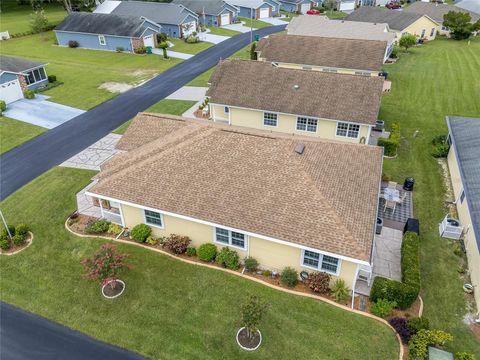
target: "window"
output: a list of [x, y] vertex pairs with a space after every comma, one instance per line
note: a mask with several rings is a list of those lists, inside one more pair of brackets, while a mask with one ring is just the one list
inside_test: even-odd
[[431, 30], [430, 37], [433, 37], [435, 33], [435, 28], [432, 28]]
[[339, 259], [331, 256], [325, 255], [311, 251], [303, 250], [302, 265], [322, 271], [334, 274], [338, 274], [340, 261]]
[[44, 68], [39, 68], [30, 71], [25, 75], [26, 77], [27, 85], [30, 85], [41, 81], [47, 79], [47, 77]]
[[318, 120], [313, 118], [301, 117], [297, 117], [297, 122], [296, 129], [300, 131], [315, 132], [317, 131], [317, 128]]
[[465, 193], [463, 189], [460, 195], [460, 202], [462, 205], [465, 198]]
[[313, 252], [305, 250], [304, 253], [304, 259], [303, 261], [304, 265], [312, 266], [313, 267], [318, 268], [319, 262], [320, 254]]
[[339, 259], [329, 256], [325, 255], [322, 257], [322, 261], [321, 270], [328, 272], [336, 273], [337, 271]]
[[149, 224], [158, 227], [163, 227], [163, 221], [162, 216], [160, 213], [148, 210], [144, 210], [145, 220], [146, 224]]
[[354, 138], [358, 138], [360, 127], [360, 125], [346, 123], [338, 122], [337, 125], [336, 135], [338, 136], [345, 137]]
[[33, 73], [33, 71], [32, 71], [28, 73], [27, 80], [28, 85], [35, 83], [35, 79]]
[[423, 29], [422, 30], [420, 38], [424, 38], [426, 31], [427, 30]]
[[333, 73], [337, 73], [337, 70], [336, 69], [324, 68], [323, 67], [323, 71], [326, 72]]
[[368, 72], [359, 71], [355, 71], [355, 75], [369, 76], [372, 75]]
[[246, 237], [244, 234], [233, 231], [228, 230], [221, 228], [215, 228], [215, 242], [240, 248], [245, 249], [246, 247]]
[[103, 46], [107, 45], [106, 44], [106, 41], [105, 36], [101, 35], [98, 36], [99, 44]]
[[226, 106], [224, 108], [224, 113], [229, 113], [229, 108], [230, 107]]
[[263, 118], [264, 126], [271, 126], [276, 127], [277, 125], [277, 114], [273, 113], [269, 113], [265, 112]]
[[305, 70], [312, 70], [312, 67], [310, 66], [303, 66], [302, 69]]

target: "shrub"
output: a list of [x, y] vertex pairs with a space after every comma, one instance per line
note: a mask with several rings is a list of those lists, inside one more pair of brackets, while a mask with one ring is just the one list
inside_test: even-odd
[[111, 223], [105, 219], [101, 219], [87, 225], [85, 229], [85, 233], [90, 234], [98, 234], [107, 232]]
[[446, 341], [452, 341], [453, 337], [452, 335], [443, 331], [437, 330], [420, 330], [417, 334], [413, 336], [409, 342], [409, 359], [427, 359], [428, 355], [428, 346], [435, 346], [444, 345]]
[[52, 83], [57, 81], [57, 79], [56, 75], [48, 75], [48, 82]]
[[117, 275], [122, 271], [124, 271], [130, 268], [125, 261], [129, 254], [116, 254], [116, 246], [113, 244], [103, 244], [100, 248], [93, 256], [94, 257], [85, 259], [80, 263], [84, 266], [85, 278], [90, 280], [99, 281], [102, 286], [110, 281], [117, 281]]
[[145, 239], [145, 243], [146, 243], [153, 246], [157, 245], [159, 241], [155, 237], [151, 236], [148, 236], [146, 240]]
[[210, 243], [206, 243], [199, 246], [198, 251], [198, 255], [199, 259], [203, 261], [210, 262], [214, 260], [217, 254], [217, 248], [214, 244]]
[[122, 47], [116, 47], [116, 51], [117, 53], [121, 53], [124, 52], [124, 48]]
[[121, 226], [117, 224], [111, 223], [108, 228], [107, 232], [110, 234], [112, 234], [117, 235], [121, 233], [123, 229], [122, 226]]
[[330, 288], [330, 284], [331, 276], [328, 274], [324, 272], [315, 272], [310, 274], [307, 280], [307, 284], [309, 288], [313, 291], [321, 294], [325, 294], [329, 292]]
[[382, 181], [388, 182], [392, 180], [392, 176], [389, 174], [382, 174]]
[[389, 138], [379, 138], [377, 144], [379, 146], [383, 147], [384, 149], [384, 154], [385, 156], [389, 156], [391, 157], [396, 155], [397, 153], [398, 146], [398, 142]]
[[34, 99], [35, 97], [35, 92], [32, 90], [25, 90], [24, 93], [24, 97], [27, 99]]
[[144, 47], [141, 47], [134, 49], [134, 53], [137, 54], [145, 54], [146, 52], [146, 48]]
[[447, 144], [439, 144], [434, 147], [431, 153], [431, 155], [435, 158], [444, 158], [448, 156], [449, 150], [449, 145]]
[[416, 317], [408, 319], [407, 324], [409, 330], [411, 334], [411, 335], [415, 335], [417, 333], [421, 330], [429, 330], [429, 321], [427, 318], [423, 317]]
[[417, 40], [416, 36], [414, 35], [408, 34], [402, 36], [399, 41], [399, 46], [404, 48], [406, 52], [408, 49], [409, 48], [416, 44]]
[[270, 270], [267, 270], [263, 271], [263, 276], [267, 277], [271, 277], [272, 276], [272, 272]]
[[78, 42], [74, 40], [70, 40], [68, 43], [69, 48], [76, 48], [80, 45], [79, 44]]
[[391, 326], [395, 329], [401, 338], [403, 344], [408, 344], [409, 341], [411, 337], [411, 334], [409, 329], [407, 325], [407, 320], [404, 318], [399, 317], [395, 317], [391, 319], [390, 318], [389, 322]]
[[[6, 229], [4, 227], [0, 233], [0, 239], [8, 239], [8, 233]], [[8, 229], [9, 231], [11, 236], [14, 236], [15, 234], [15, 227], [10, 225], [9, 224]]]
[[138, 242], [141, 243], [145, 242], [147, 238], [151, 235], [152, 231], [152, 230], [148, 225], [144, 224], [138, 224], [131, 230], [130, 234], [133, 239]]
[[17, 224], [17, 226], [15, 228], [15, 234], [18, 235], [26, 236], [29, 230], [29, 226], [25, 224]]
[[385, 299], [378, 299], [370, 308], [371, 313], [377, 316], [384, 318], [392, 314], [393, 310], [397, 305], [396, 301], [392, 301]]
[[11, 247], [11, 243], [9, 239], [8, 238], [6, 239], [2, 238], [1, 240], [0, 238], [0, 249], [4, 250], [5, 251], [10, 249]]
[[447, 135], [436, 135], [432, 140], [432, 145], [438, 145], [445, 144], [447, 141]]
[[256, 42], [254, 42], [251, 44], [250, 53], [250, 60], [257, 60], [256, 46]]
[[23, 235], [17, 234], [13, 236], [11, 240], [12, 240], [12, 243], [16, 246], [20, 246], [24, 244], [25, 242], [25, 236]]
[[251, 338], [256, 331], [258, 330], [258, 326], [268, 306], [266, 302], [260, 298], [256, 296], [250, 296], [248, 300], [242, 307], [242, 325], [247, 329], [247, 335]]
[[390, 58], [394, 59], [398, 58], [398, 54], [399, 48], [396, 46], [394, 46], [390, 55]]
[[159, 43], [166, 42], [168, 39], [168, 35], [166, 33], [162, 32], [163, 33], [158, 33], [156, 34], [157, 38], [157, 43]]
[[187, 236], [178, 235], [174, 234], [172, 234], [164, 241], [163, 245], [166, 249], [176, 254], [181, 254], [185, 253], [187, 248], [191, 241], [191, 239]]
[[296, 270], [290, 267], [285, 267], [287, 268], [284, 268], [281, 274], [281, 279], [282, 283], [289, 287], [294, 287], [298, 282], [298, 274]]
[[1, 113], [7, 110], [6, 102], [2, 100], [0, 100], [0, 113]]
[[236, 270], [239, 266], [239, 257], [236, 251], [232, 250], [227, 247], [223, 247], [216, 257], [216, 260], [218, 264], [232, 270]]
[[192, 257], [196, 255], [196, 251], [195, 247], [187, 247], [186, 254], [187, 256]]
[[340, 278], [338, 278], [333, 284], [331, 288], [331, 291], [336, 301], [339, 302], [347, 300], [350, 296], [350, 294], [351, 290], [347, 287], [344, 280]]
[[255, 258], [251, 257], [249, 257], [244, 260], [244, 265], [247, 271], [252, 272], [256, 271], [258, 267], [258, 262]]
[[465, 352], [456, 352], [455, 355], [454, 360], [474, 360], [476, 359], [474, 354], [469, 353]]
[[164, 48], [168, 48], [168, 43], [166, 42], [160, 42], [157, 44], [157, 48], [164, 49]]
[[185, 40], [186, 43], [198, 43], [199, 41], [199, 37], [197, 36], [192, 35], [188, 36]]

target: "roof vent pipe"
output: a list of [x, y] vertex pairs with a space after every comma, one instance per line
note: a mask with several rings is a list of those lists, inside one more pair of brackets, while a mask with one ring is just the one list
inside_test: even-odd
[[294, 149], [295, 152], [301, 155], [303, 154], [305, 147], [306, 146], [302, 143], [300, 143], [296, 145]]
[[294, 90], [298, 90], [299, 89], [299, 85], [294, 85], [293, 88]]

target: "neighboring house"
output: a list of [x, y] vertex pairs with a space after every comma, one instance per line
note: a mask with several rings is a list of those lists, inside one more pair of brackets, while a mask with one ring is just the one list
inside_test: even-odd
[[476, 15], [480, 15], [480, 2], [477, 0], [461, 0], [457, 2], [454, 5], [462, 9], [475, 13]]
[[449, 34], [448, 28], [444, 27], [443, 24], [444, 15], [451, 11], [469, 13], [472, 19], [472, 24], [480, 19], [480, 15], [474, 13], [456, 6], [447, 4], [443, 4], [420, 2], [416, 2], [404, 8], [404, 12], [423, 15], [426, 15], [438, 23], [437, 31], [443, 34]]
[[372, 23], [387, 23], [391, 31], [395, 32], [397, 41], [404, 35], [410, 34], [422, 39], [430, 40], [434, 40], [437, 33], [437, 28], [441, 25], [427, 15], [411, 13], [403, 11], [396, 11], [378, 7], [365, 6], [359, 8], [345, 18], [345, 20]]
[[147, 19], [134, 16], [124, 16], [109, 14], [78, 12], [73, 12], [64, 19], [54, 30], [59, 46], [69, 46], [69, 41], [76, 41], [79, 48], [83, 48], [99, 50], [114, 51], [120, 50], [127, 52], [133, 52], [137, 49], [147, 46], [155, 47], [157, 42], [156, 35], [162, 30], [159, 25]]
[[321, 37], [340, 38], [350, 39], [371, 40], [386, 41], [388, 45], [387, 52], [389, 55], [393, 48], [395, 40], [395, 34], [389, 31], [388, 25], [384, 23], [365, 23], [353, 21], [335, 20], [331, 20], [324, 16], [301, 15], [293, 18], [287, 26], [287, 34], [292, 35], [317, 36]]
[[225, 60], [218, 64], [210, 80], [211, 85], [206, 94], [209, 98], [210, 116], [214, 121], [239, 126], [289, 134], [304, 135], [357, 143], [367, 143], [372, 128], [377, 120], [384, 77], [371, 77], [282, 68], [266, 62], [241, 60]]
[[232, 24], [236, 16], [238, 9], [235, 7], [222, 0], [173, 0], [172, 4], [179, 4], [192, 11], [197, 14], [199, 23], [209, 26], [220, 26]]
[[280, 2], [276, 0], [227, 0], [228, 3], [234, 6], [239, 9], [238, 16], [256, 19], [259, 19], [272, 17], [279, 13], [280, 9]]
[[284, 34], [280, 35], [272, 35], [267, 38], [262, 38], [256, 46], [257, 60], [271, 62], [280, 67], [329, 72], [334, 71], [338, 73], [368, 76], [378, 76], [381, 72], [384, 61], [388, 58], [386, 41], [328, 38]]
[[0, 100], [4, 101], [8, 104], [20, 99], [24, 98], [24, 92], [27, 90], [33, 90], [40, 87], [46, 86], [48, 83], [48, 78], [45, 69], [46, 63], [33, 61], [25, 59], [1, 55], [0, 56]]
[[281, 10], [283, 10], [289, 12], [295, 12], [303, 14], [306, 14], [314, 5], [315, 7], [316, 2], [311, 0], [279, 0]]
[[189, 237], [194, 248], [206, 243], [216, 244], [219, 249], [226, 246], [236, 251], [241, 259], [250, 256], [257, 260], [261, 268], [280, 272], [288, 266], [300, 271], [322, 271], [344, 280], [349, 288], [353, 289], [360, 270], [371, 271], [373, 246], [382, 168], [382, 148], [358, 145], [298, 136], [277, 135], [254, 130], [233, 128], [223, 125], [156, 114], [138, 114], [116, 147], [127, 152], [117, 155], [101, 167], [95, 183], [85, 194], [114, 209], [101, 212], [107, 217], [114, 212], [115, 221], [130, 229], [141, 223], [149, 224], [155, 237], [176, 234]]
[[153, 2], [135, 1], [117, 1], [107, 0], [96, 8], [95, 13], [107, 13], [117, 15], [126, 15], [140, 17], [148, 19], [161, 26], [161, 31], [165, 33], [170, 37], [179, 38], [185, 37], [197, 31], [198, 23], [198, 17], [195, 12], [186, 8], [182, 5], [177, 4]]
[[355, 5], [356, 7], [357, 1], [355, 0], [337, 0], [337, 4], [336, 9], [339, 11], [341, 11], [349, 13], [355, 10]]
[[358, 6], [384, 6], [392, 1], [390, 0], [360, 0], [357, 2]]
[[474, 288], [474, 295], [478, 310], [480, 307], [480, 169], [479, 165], [480, 161], [480, 118], [447, 117], [447, 123], [449, 131], [449, 138], [450, 148], [448, 156], [448, 163], [458, 216], [461, 224], [464, 228], [463, 239], [467, 256], [469, 272], [470, 278]]

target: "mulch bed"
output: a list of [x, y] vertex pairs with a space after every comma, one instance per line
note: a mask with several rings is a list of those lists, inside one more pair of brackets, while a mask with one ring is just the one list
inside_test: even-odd
[[244, 347], [249, 349], [253, 349], [259, 345], [261, 340], [260, 335], [258, 332], [254, 333], [252, 337], [250, 338], [247, 333], [247, 331], [244, 327], [239, 333], [237, 338], [240, 344]]
[[4, 254], [11, 254], [16, 252], [28, 246], [32, 239], [32, 237], [30, 233], [28, 233], [23, 244], [19, 246], [17, 246], [12, 243], [12, 247], [10, 249], [6, 250], [1, 250], [1, 253]]
[[115, 296], [119, 294], [123, 291], [124, 287], [124, 285], [120, 282], [116, 281], [114, 287], [113, 287], [109, 284], [103, 288], [102, 293], [103, 291], [104, 295], [111, 297]]

